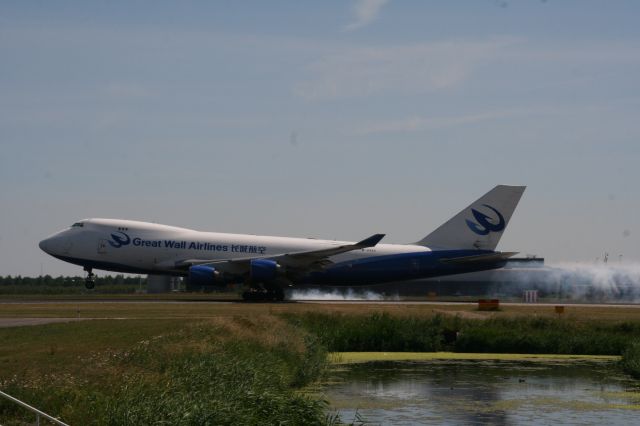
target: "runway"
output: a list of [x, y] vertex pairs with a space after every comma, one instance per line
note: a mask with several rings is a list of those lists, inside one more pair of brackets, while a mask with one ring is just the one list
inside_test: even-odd
[[[400, 305], [453, 306], [477, 306], [478, 301], [436, 301], [414, 300], [345, 300], [341, 299], [331, 300], [287, 300], [280, 302], [249, 302], [241, 300], [217, 299], [192, 299], [171, 300], [155, 299], [100, 299], [96, 300], [78, 299], [63, 299], [59, 300], [51, 299], [16, 300], [0, 299], [0, 305], [60, 304], [65, 305], [110, 304], [150, 304], [173, 305], [210, 305], [214, 304], [231, 305], [272, 305], [303, 304], [326, 305]], [[543, 307], [566, 306], [590, 308], [625, 308], [640, 309], [640, 303], [580, 303], [563, 301], [539, 303], [507, 302], [500, 301], [500, 306], [527, 307]]]
[[[348, 304], [385, 305], [438, 305], [453, 306], [458, 305], [477, 306], [478, 302], [476, 301], [471, 302], [467, 301], [462, 302], [450, 301], [437, 302], [431, 301], [366, 301], [356, 300], [352, 301], [336, 300], [324, 300], [320, 301], [314, 300], [298, 300], [297, 303], [320, 304], [328, 303], [333, 304]], [[543, 307], [568, 306], [579, 307], [602, 308], [640, 308], [640, 304], [615, 304], [569, 303], [565, 302], [549, 303], [533, 303], [511, 302], [500, 302], [500, 306]]]

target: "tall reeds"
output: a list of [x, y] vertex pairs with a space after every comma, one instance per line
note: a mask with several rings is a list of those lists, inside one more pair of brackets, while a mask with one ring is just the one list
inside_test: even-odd
[[600, 323], [593, 321], [580, 321], [565, 319], [518, 317], [514, 318], [496, 318], [483, 320], [459, 318], [455, 316], [437, 315], [429, 317], [404, 315], [396, 316], [385, 313], [374, 313], [367, 315], [342, 315], [318, 313], [287, 314], [286, 318], [293, 323], [303, 327], [311, 333], [317, 335], [329, 351], [410, 351], [421, 352], [442, 351], [500, 353], [533, 353], [601, 355], [621, 355], [631, 340], [640, 338], [640, 324], [627, 322]]

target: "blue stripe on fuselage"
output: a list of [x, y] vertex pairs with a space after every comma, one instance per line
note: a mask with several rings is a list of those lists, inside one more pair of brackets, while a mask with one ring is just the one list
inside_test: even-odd
[[440, 262], [444, 259], [448, 259], [494, 253], [493, 251], [483, 250], [444, 250], [440, 251], [421, 252], [386, 255], [336, 263], [322, 271], [313, 272], [302, 279], [299, 283], [304, 284], [344, 285], [348, 286], [361, 285], [425, 278], [493, 269], [504, 266], [506, 261], [470, 264], [466, 265]]

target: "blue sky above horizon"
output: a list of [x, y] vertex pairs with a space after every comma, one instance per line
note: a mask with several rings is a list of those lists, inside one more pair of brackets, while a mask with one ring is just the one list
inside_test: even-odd
[[465, 1], [459, 2], [362, 0], [317, 2], [274, 1], [156, 2], [9, 1], [0, 3], [0, 204], [0, 275], [76, 274], [80, 269], [48, 257], [37, 248], [37, 241], [83, 217], [114, 217], [153, 221], [205, 230], [357, 240], [376, 232], [387, 233], [386, 242], [416, 241], [496, 184], [523, 184], [529, 186], [498, 248], [537, 254], [553, 261], [592, 261], [606, 251], [630, 261], [640, 261], [640, 119], [640, 25], [640, 3], [629, 1]]

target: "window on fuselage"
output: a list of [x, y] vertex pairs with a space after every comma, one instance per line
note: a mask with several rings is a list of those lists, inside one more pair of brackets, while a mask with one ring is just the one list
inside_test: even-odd
[[80, 222], [76, 222], [78, 223], [74, 223], [72, 226], [72, 228], [79, 227], [83, 227], [84, 225], [84, 223]]

